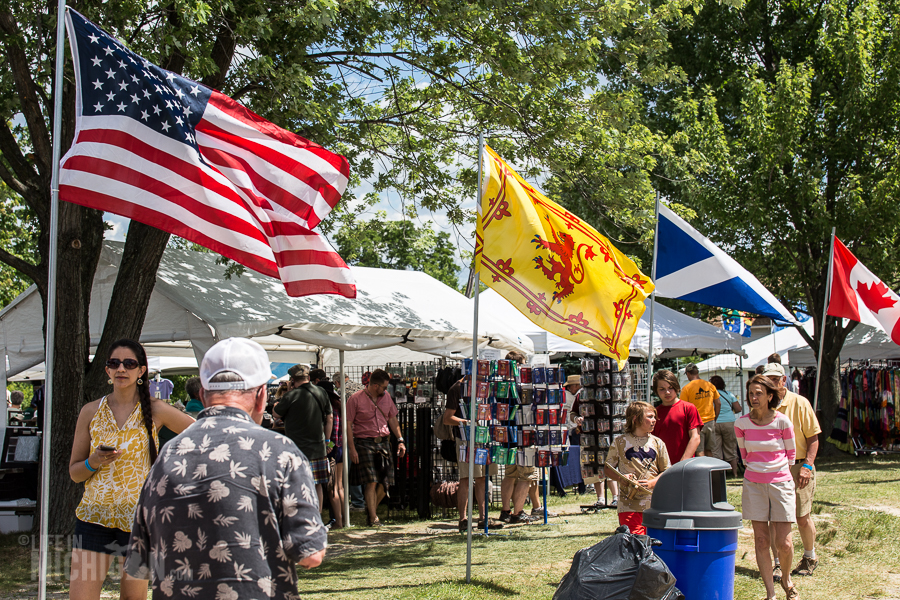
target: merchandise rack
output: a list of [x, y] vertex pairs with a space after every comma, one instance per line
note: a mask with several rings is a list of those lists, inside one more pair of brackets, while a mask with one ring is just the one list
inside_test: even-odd
[[634, 400], [635, 388], [632, 384], [631, 366], [626, 362], [621, 370], [617, 370], [615, 363], [607, 357], [598, 356], [582, 358], [582, 386], [579, 413], [583, 418], [580, 455], [582, 475], [583, 480], [594, 477], [604, 478], [603, 469], [607, 452], [615, 437], [624, 430], [625, 421], [624, 417], [627, 405]]

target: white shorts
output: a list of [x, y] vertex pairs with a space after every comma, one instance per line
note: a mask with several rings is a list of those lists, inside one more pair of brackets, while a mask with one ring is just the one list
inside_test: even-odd
[[795, 486], [793, 480], [789, 481], [773, 483], [760, 483], [749, 481], [745, 478], [743, 483], [742, 498], [742, 515], [745, 520], [769, 522], [796, 522], [796, 508]]

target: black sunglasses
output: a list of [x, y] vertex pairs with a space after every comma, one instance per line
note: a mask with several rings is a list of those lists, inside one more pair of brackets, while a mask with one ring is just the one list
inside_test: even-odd
[[121, 364], [128, 370], [133, 370], [141, 366], [137, 360], [128, 358], [123, 360], [113, 358], [106, 361], [106, 367], [115, 370], [117, 370]]

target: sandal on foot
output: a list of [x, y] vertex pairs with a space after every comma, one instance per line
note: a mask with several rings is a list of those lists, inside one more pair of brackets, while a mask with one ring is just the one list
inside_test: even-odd
[[780, 565], [775, 565], [773, 569], [773, 581], [776, 583], [780, 583], [782, 580], [782, 571]]
[[782, 586], [785, 592], [786, 596], [786, 600], [799, 600], [800, 596], [798, 591], [795, 585], [791, 585], [789, 588]]

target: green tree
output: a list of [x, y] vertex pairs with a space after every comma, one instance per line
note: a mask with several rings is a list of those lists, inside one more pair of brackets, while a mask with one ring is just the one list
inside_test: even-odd
[[[388, 189], [401, 197], [407, 218], [423, 209], [446, 213], [454, 224], [470, 218], [458, 199], [473, 196], [476, 133], [484, 131], [509, 158], [546, 157], [571, 134], [569, 116], [582, 109], [586, 92], [601, 85], [601, 65], [620, 64], [634, 76], [665, 77], [657, 57], [665, 41], [666, 22], [679, 16], [689, 0], [618, 2], [610, 0], [514, 0], [507, 2], [332, 1], [280, 2], [215, 0], [167, 2], [129, 0], [103, 4], [75, 0], [70, 4], [148, 60], [223, 91], [271, 121], [346, 155], [351, 162], [352, 186], [366, 178], [374, 191], [354, 205], [364, 210]], [[139, 335], [168, 234], [134, 221], [130, 224], [101, 339], [92, 344], [87, 325], [91, 287], [102, 245], [104, 226], [100, 212], [62, 202], [59, 214], [58, 304], [55, 355], [51, 473], [51, 532], [67, 533], [80, 491], [67, 477], [69, 451], [78, 409], [107, 390], [102, 361], [114, 339]], [[0, 0], [0, 35], [5, 67], [0, 73], [0, 180], [29, 212], [33, 246], [26, 254], [0, 246], [0, 260], [34, 283], [46, 304], [48, 285], [52, 115], [56, 16], [53, 4], [31, 0]], [[70, 58], [64, 73], [61, 146], [64, 152], [72, 144], [75, 128], [74, 78]], [[609, 34], [628, 30], [635, 38], [619, 44]], [[90, 361], [91, 346], [100, 360]], [[322, 224], [327, 234], [335, 221]]]
[[[814, 318], [816, 333], [805, 338], [818, 355], [825, 293], [831, 228], [837, 226], [837, 235], [874, 272], [895, 288], [898, 282], [900, 203], [897, 196], [900, 171], [897, 88], [900, 69], [899, 5], [893, 0], [810, 2], [748, 1], [737, 7], [708, 2], [694, 15], [686, 15], [669, 36], [671, 47], [665, 58], [684, 72], [679, 82], [642, 87], [646, 109], [645, 122], [658, 134], [668, 136], [657, 171], [659, 186], [671, 201], [697, 213], [693, 224], [733, 255], [790, 307], [798, 308], [802, 301]], [[830, 317], [826, 321], [823, 370], [819, 378], [823, 428], [830, 428], [839, 396], [839, 354], [847, 334], [855, 326]]]
[[[11, 194], [7, 186], [0, 182], [0, 247], [7, 248], [12, 255], [22, 260], [33, 260], [36, 248], [33, 230], [33, 216], [15, 195]], [[6, 306], [31, 284], [31, 280], [10, 265], [0, 262], [0, 309]]]
[[455, 261], [455, 249], [447, 232], [435, 232], [430, 225], [418, 227], [410, 221], [384, 221], [385, 213], [379, 212], [375, 219], [367, 221], [357, 219], [341, 227], [334, 237], [338, 252], [349, 265], [379, 268], [421, 271], [455, 289], [459, 288], [457, 277], [459, 268]]

